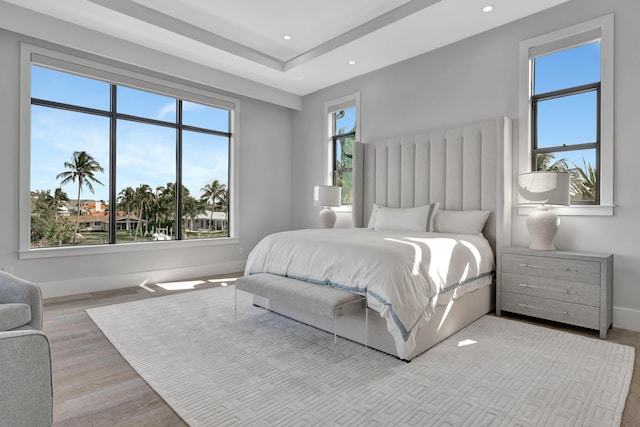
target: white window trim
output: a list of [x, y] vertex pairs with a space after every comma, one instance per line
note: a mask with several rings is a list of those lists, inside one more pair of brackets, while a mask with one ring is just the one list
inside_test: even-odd
[[[238, 200], [239, 166], [238, 146], [239, 130], [238, 118], [240, 107], [239, 100], [225, 96], [106, 64], [93, 61], [21, 42], [20, 49], [20, 138], [19, 209], [19, 248], [18, 253], [20, 259], [31, 259], [118, 253], [124, 253], [194, 247], [206, 247], [239, 244], [239, 204]], [[231, 109], [231, 120], [230, 127], [232, 131], [229, 154], [229, 163], [231, 170], [229, 175], [230, 199], [229, 213], [231, 227], [228, 238], [181, 240], [161, 242], [127, 243], [70, 247], [53, 247], [32, 249], [30, 241], [30, 186], [31, 152], [31, 67], [33, 63], [57, 67], [64, 71], [76, 71], [93, 78], [107, 77], [111, 82], [134, 87], [186, 100]]]
[[[577, 205], [553, 209], [558, 215], [612, 216], [614, 209], [613, 191], [614, 167], [614, 31], [614, 15], [611, 14], [520, 42], [519, 65], [519, 125], [518, 168], [519, 174], [531, 171], [531, 152], [532, 148], [531, 133], [531, 105], [530, 101], [531, 93], [531, 69], [530, 50], [545, 45], [554, 46], [556, 50], [566, 49], [572, 46], [571, 41], [577, 38], [582, 34], [589, 34], [598, 31], [601, 42], [601, 98], [600, 173], [600, 205]], [[518, 214], [527, 215], [533, 208], [518, 207]]]
[[[331, 113], [345, 108], [356, 107], [356, 133], [355, 140], [360, 142], [360, 92], [355, 93], [325, 102], [324, 106], [325, 128], [325, 137], [323, 157], [323, 177], [321, 181], [323, 185], [333, 185], [333, 167], [332, 160], [333, 156], [332, 133], [332, 124]], [[352, 212], [352, 205], [335, 208], [333, 209], [338, 212]]]

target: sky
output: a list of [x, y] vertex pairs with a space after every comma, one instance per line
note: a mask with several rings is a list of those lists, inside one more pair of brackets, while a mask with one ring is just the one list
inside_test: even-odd
[[[53, 190], [61, 185], [56, 175], [67, 170], [63, 163], [72, 162], [73, 151], [86, 151], [96, 159], [104, 169], [104, 173], [97, 173], [95, 177], [105, 185], [94, 184], [94, 194], [84, 187], [81, 198], [108, 201], [109, 141], [109, 119], [105, 117], [39, 106], [32, 106], [31, 147], [31, 190]], [[176, 180], [176, 133], [175, 129], [124, 120], [117, 120], [116, 181], [117, 192], [128, 186], [135, 188], [142, 184], [148, 184], [154, 189]], [[189, 131], [184, 131], [183, 136], [183, 183], [194, 197], [199, 197], [204, 186], [216, 179], [225, 184], [228, 180], [228, 138]], [[110, 102], [110, 87], [108, 83], [56, 71], [37, 66], [32, 66], [32, 97], [60, 102], [108, 111]], [[176, 123], [176, 102], [173, 98], [126, 87], [118, 86], [117, 112]], [[186, 101], [183, 104], [183, 123], [191, 125], [225, 132], [229, 132], [229, 111], [222, 109]], [[77, 183], [61, 187], [73, 201], [77, 196]]]
[[[585, 143], [595, 142], [597, 135], [596, 123], [597, 111], [597, 98], [594, 91], [577, 95], [540, 102], [538, 113], [538, 143], [540, 148]], [[600, 81], [600, 42], [591, 43], [536, 58], [534, 68], [534, 94], [540, 94]], [[582, 151], [559, 153], [556, 159], [566, 158], [570, 167], [574, 165], [583, 166], [583, 158], [595, 167], [595, 158], [593, 150], [588, 151]]]

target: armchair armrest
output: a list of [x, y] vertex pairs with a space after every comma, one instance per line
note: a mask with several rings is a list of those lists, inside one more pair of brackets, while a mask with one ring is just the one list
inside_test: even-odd
[[30, 330], [0, 332], [0, 379], [0, 412], [3, 425], [20, 426], [51, 426], [53, 419], [53, 407], [50, 347], [49, 342], [45, 334], [40, 331]]
[[42, 330], [43, 325], [42, 306], [42, 297], [40, 288], [35, 284], [5, 272], [0, 271], [0, 304], [5, 303], [25, 303], [30, 305], [31, 309], [31, 322], [28, 324], [35, 329]]

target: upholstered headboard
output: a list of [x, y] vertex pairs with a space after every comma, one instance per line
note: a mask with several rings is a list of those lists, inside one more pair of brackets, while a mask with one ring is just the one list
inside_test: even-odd
[[455, 210], [491, 210], [492, 214], [483, 232], [494, 248], [510, 244], [511, 190], [511, 123], [508, 118], [502, 117], [481, 122], [378, 139], [363, 143], [357, 142], [354, 148], [354, 195], [353, 222], [356, 227], [366, 226], [373, 203], [394, 207], [408, 207], [419, 206], [432, 202], [440, 202], [440, 209]]

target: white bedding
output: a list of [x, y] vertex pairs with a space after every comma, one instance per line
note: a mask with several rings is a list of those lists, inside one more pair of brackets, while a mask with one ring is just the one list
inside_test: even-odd
[[494, 270], [494, 255], [488, 242], [483, 235], [443, 233], [377, 231], [361, 228], [345, 229], [312, 229], [275, 233], [264, 238], [249, 255], [244, 274], [269, 273], [335, 287], [367, 295], [368, 306], [386, 319], [387, 328], [393, 337], [400, 357], [407, 357], [415, 346], [415, 331], [428, 320], [436, 304], [446, 304], [455, 299], [482, 286], [491, 284]]

